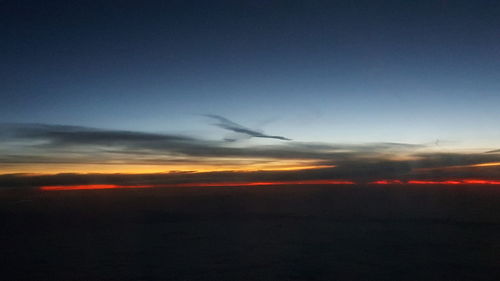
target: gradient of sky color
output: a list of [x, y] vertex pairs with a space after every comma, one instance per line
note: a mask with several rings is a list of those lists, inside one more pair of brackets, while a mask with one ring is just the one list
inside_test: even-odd
[[[319, 153], [333, 153], [318, 146], [305, 148], [301, 145], [313, 142], [333, 145], [336, 154], [341, 152], [335, 144], [344, 144], [358, 157], [362, 151], [381, 149], [378, 144], [389, 143], [413, 144], [411, 153], [433, 152], [442, 153], [477, 153], [477, 161], [457, 161], [457, 166], [496, 162], [498, 157], [479, 154], [500, 148], [500, 16], [500, 4], [495, 1], [133, 1], [0, 1], [0, 120], [2, 124], [48, 124], [41, 134], [36, 126], [22, 129], [36, 136], [28, 141], [51, 141], [47, 154], [62, 154], [60, 161], [75, 157], [71, 165], [93, 156], [99, 159], [99, 149], [86, 146], [102, 146], [102, 134], [108, 134], [121, 145], [119, 149], [158, 149], [142, 142], [145, 136], [161, 139], [170, 145], [171, 136], [193, 137], [174, 144], [176, 150], [188, 144], [189, 149], [225, 149], [216, 169], [246, 170], [247, 158], [235, 159], [232, 153], [263, 144], [280, 146], [268, 157], [289, 153], [281, 162], [252, 162], [255, 167], [287, 169], [299, 162], [302, 167], [319, 165], [326, 167], [335, 163], [323, 163]], [[231, 133], [217, 126], [205, 114], [219, 115], [251, 129], [262, 129], [267, 135], [282, 136], [298, 142], [289, 146], [284, 140], [252, 138], [231, 144], [217, 143]], [[42, 156], [42, 146], [33, 152], [22, 146], [25, 136], [11, 139], [7, 131], [8, 145], [0, 146], [0, 155], [4, 164], [23, 160], [25, 170], [42, 171], [43, 167], [30, 165], [27, 159]], [[78, 125], [77, 134], [92, 132], [89, 144], [84, 143], [50, 125]], [[127, 167], [109, 168], [109, 172], [143, 172], [145, 163], [135, 159]], [[203, 165], [183, 159], [168, 165], [181, 167]], [[123, 141], [117, 138], [125, 131], [133, 132], [133, 138]], [[189, 157], [196, 157], [198, 151], [183, 151]], [[400, 158], [411, 152], [404, 150], [398, 154]], [[122, 156], [105, 161], [124, 161]], [[218, 154], [207, 160], [213, 165]], [[107, 129], [103, 133], [90, 128]], [[144, 136], [139, 132], [158, 133]]]
[[265, 128], [295, 139], [352, 142], [387, 141], [420, 142], [438, 139], [490, 146], [500, 141], [499, 119], [500, 89], [500, 6], [497, 1], [144, 1], [0, 1], [0, 62], [2, 107], [0, 119], [5, 122], [33, 122], [154, 131], [207, 132], [215, 137], [221, 132], [212, 130], [197, 114], [212, 113], [219, 114], [249, 125], [272, 120]]

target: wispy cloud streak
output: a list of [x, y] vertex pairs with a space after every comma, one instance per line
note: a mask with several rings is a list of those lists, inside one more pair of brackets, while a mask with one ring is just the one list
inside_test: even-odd
[[[282, 140], [290, 141], [292, 139], [281, 136], [268, 135], [258, 131], [250, 129], [234, 122], [224, 117], [217, 115], [207, 114], [203, 116], [205, 116], [214, 119], [218, 121], [215, 125], [221, 128], [237, 133], [246, 135], [250, 137], [265, 138], [277, 139]], [[234, 139], [225, 139], [230, 141], [234, 141]]]

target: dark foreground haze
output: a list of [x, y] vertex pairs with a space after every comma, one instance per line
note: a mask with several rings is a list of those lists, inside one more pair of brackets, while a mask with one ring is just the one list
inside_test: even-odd
[[0, 190], [1, 252], [2, 280], [311, 280], [499, 280], [500, 276], [500, 186], [358, 186], [308, 186], [173, 188], [110, 190], [58, 191]]

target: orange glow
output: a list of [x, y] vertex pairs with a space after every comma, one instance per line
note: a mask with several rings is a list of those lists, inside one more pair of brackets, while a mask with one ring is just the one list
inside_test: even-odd
[[483, 167], [496, 166], [500, 166], [500, 162], [490, 162], [488, 163], [484, 163], [472, 165], [470, 166], [474, 167]]
[[169, 184], [147, 185], [114, 185], [106, 184], [84, 185], [72, 185], [50, 186], [43, 186], [39, 189], [45, 191], [70, 190], [91, 190], [108, 189], [131, 188], [149, 188], [172, 187], [224, 187], [255, 186], [265, 186], [288, 185], [347, 185], [354, 184], [354, 182], [345, 180], [305, 180], [303, 181], [280, 181], [258, 182], [225, 182], [203, 183], [187, 183]]
[[468, 165], [463, 165], [447, 166], [443, 167], [427, 168], [419, 168], [415, 169], [415, 171], [420, 172], [432, 171], [447, 170], [455, 170], [471, 168], [489, 167], [500, 166], [500, 162], [485, 162], [487, 163], [483, 163]]
[[135, 164], [117, 163], [95, 164], [77, 163], [79, 164], [60, 164], [56, 163], [50, 164], [45, 163], [41, 164], [17, 164], [3, 165], [1, 169], [0, 174], [24, 173], [37, 174], [79, 173], [111, 173], [134, 174], [141, 174], [164, 173], [172, 171], [181, 172], [194, 172], [198, 173], [207, 172], [230, 171], [248, 172], [259, 171], [286, 171], [305, 170], [327, 168], [332, 168], [336, 165], [324, 165], [314, 160], [280, 160], [272, 161], [268, 159], [235, 159], [227, 160], [215, 158], [206, 161], [208, 163], [192, 164], [167, 163], [161, 164]]

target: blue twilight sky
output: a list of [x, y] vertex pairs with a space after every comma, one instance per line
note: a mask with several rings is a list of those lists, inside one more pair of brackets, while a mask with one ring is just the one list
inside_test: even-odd
[[0, 8], [0, 121], [75, 125], [112, 129], [159, 132], [172, 132], [214, 139], [221, 139], [227, 132], [214, 126], [203, 114], [216, 114], [252, 128], [263, 129], [266, 133], [285, 136], [295, 140], [350, 143], [383, 142], [432, 143], [437, 139], [450, 146], [494, 149], [500, 146], [500, 5], [497, 1], [236, 1], [42, 1], [2, 0]]

